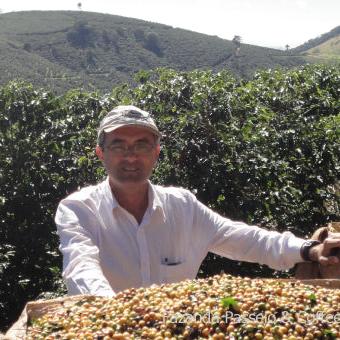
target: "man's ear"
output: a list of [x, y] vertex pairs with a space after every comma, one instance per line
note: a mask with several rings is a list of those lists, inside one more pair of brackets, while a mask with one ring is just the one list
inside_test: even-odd
[[158, 158], [159, 156], [161, 147], [160, 144], [157, 144], [156, 148], [157, 156]]
[[102, 148], [98, 145], [97, 144], [95, 151], [98, 158], [102, 161], [103, 161], [103, 152]]

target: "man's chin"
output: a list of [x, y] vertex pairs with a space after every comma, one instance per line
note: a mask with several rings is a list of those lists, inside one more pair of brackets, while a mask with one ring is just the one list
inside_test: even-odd
[[113, 173], [109, 174], [110, 180], [113, 184], [120, 186], [121, 186], [142, 185], [149, 182], [148, 181], [148, 180], [151, 174], [147, 174], [143, 172], [137, 171], [136, 172], [126, 173], [128, 172]]
[[146, 183], [148, 179], [143, 176], [142, 176], [135, 174], [132, 174], [128, 175], [122, 176], [119, 178], [116, 179], [121, 183], [126, 185], [131, 184], [142, 184]]
[[121, 180], [121, 183], [127, 184], [131, 183], [132, 184], [142, 184], [148, 181], [146, 179], [134, 178], [126, 178]]

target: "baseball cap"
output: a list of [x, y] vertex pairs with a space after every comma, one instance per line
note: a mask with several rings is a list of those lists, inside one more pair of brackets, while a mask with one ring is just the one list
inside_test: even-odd
[[157, 136], [161, 138], [161, 134], [156, 125], [154, 121], [151, 117], [149, 113], [138, 108], [132, 105], [122, 105], [114, 108], [103, 118], [100, 124], [98, 131], [98, 142], [103, 131], [107, 133], [122, 127], [129, 126], [135, 126], [145, 128]]

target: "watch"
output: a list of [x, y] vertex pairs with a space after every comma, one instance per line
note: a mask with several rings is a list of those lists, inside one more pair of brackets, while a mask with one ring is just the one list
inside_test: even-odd
[[312, 260], [309, 253], [311, 248], [320, 244], [321, 244], [321, 242], [316, 240], [308, 240], [302, 244], [300, 251], [301, 256], [304, 261], [312, 261]]

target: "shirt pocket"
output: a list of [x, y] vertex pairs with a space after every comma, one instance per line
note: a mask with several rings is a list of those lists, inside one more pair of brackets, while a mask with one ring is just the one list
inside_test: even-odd
[[184, 261], [179, 263], [173, 264], [161, 264], [161, 279], [162, 283], [172, 283], [181, 281], [190, 278], [190, 274], [189, 271], [187, 267], [187, 262]]

